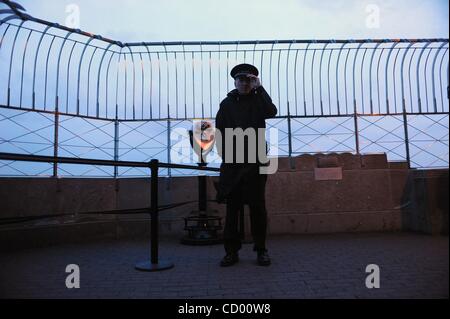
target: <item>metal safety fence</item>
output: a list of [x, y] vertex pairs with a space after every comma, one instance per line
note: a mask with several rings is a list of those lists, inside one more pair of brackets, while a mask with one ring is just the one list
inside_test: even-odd
[[[279, 139], [270, 141], [272, 155], [287, 156], [320, 152], [387, 153], [390, 160], [402, 160], [417, 168], [448, 167], [449, 64], [448, 57], [448, 39], [315, 40], [220, 41], [212, 42], [160, 42], [124, 43], [32, 17], [19, 5], [10, 1], [0, 1], [0, 152], [49, 156], [84, 157], [119, 161], [147, 161], [155, 158], [168, 163], [190, 163], [182, 149], [190, 149], [188, 131], [195, 119], [214, 119], [221, 101], [235, 86], [228, 73], [238, 63], [251, 63], [259, 68], [262, 83], [279, 109], [277, 118], [268, 120], [268, 129], [277, 129]], [[74, 167], [56, 163], [31, 165], [17, 161], [0, 161], [0, 176], [109, 176], [120, 177], [146, 175], [140, 168], [103, 167], [92, 165]], [[175, 175], [193, 172], [168, 168], [160, 174]], [[212, 152], [211, 166], [220, 165], [217, 153]]]

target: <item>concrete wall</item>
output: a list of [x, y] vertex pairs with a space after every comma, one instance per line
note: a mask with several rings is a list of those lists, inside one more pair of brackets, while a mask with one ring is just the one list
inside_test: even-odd
[[405, 215], [405, 219], [410, 230], [422, 232], [435, 235], [438, 234], [444, 234], [448, 235], [449, 229], [449, 196], [449, 174], [448, 170], [427, 170], [425, 171], [415, 171], [408, 176], [407, 189], [403, 200], [408, 203], [410, 207]]
[[[279, 171], [268, 178], [266, 194], [270, 234], [315, 233], [368, 231], [390, 231], [411, 230], [434, 234], [448, 233], [448, 170], [409, 171], [405, 162], [388, 162], [385, 154], [359, 155], [345, 154], [318, 154], [290, 158], [279, 158]], [[40, 230], [41, 234], [57, 234], [58, 238], [75, 237], [111, 235], [119, 237], [129, 235], [141, 236], [149, 233], [149, 215], [108, 215], [78, 216], [77, 212], [91, 212], [148, 207], [150, 203], [150, 179], [69, 179], [1, 178], [0, 183], [0, 218], [52, 215], [71, 213], [75, 215], [29, 222], [23, 225], [15, 224], [0, 226], [0, 239], [4, 242], [19, 237], [26, 238], [32, 230]], [[173, 178], [160, 178], [159, 205], [197, 200], [197, 177], [177, 177]], [[161, 233], [183, 236], [184, 217], [188, 216], [197, 209], [196, 203], [160, 212]], [[219, 177], [208, 177], [208, 199], [214, 200], [216, 194], [213, 184]], [[209, 208], [222, 217], [225, 213], [225, 206], [209, 202]], [[247, 211], [246, 224], [248, 233], [249, 219]]]

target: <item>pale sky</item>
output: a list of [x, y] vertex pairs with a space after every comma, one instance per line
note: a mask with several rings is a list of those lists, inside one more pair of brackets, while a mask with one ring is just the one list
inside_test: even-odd
[[[31, 15], [65, 25], [68, 14], [65, 9], [71, 4], [76, 4], [80, 11], [80, 29], [124, 42], [147, 41], [168, 41], [243, 40], [281, 39], [336, 39], [371, 38], [432, 38], [437, 37], [448, 38], [449, 4], [447, 0], [288, 0], [281, 1], [271, 0], [233, 0], [225, 1], [203, 0], [126, 0], [78, 0], [23, 0], [19, 1]], [[368, 28], [366, 23], [371, 14], [376, 14], [374, 7], [379, 9], [379, 28]]]

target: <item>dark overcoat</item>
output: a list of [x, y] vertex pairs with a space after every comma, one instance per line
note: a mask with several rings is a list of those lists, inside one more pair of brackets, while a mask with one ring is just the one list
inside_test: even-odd
[[[237, 163], [236, 158], [236, 148], [235, 141], [227, 141], [225, 131], [226, 128], [236, 129], [241, 128], [244, 130], [251, 128], [255, 129], [257, 140], [259, 133], [265, 132], [266, 124], [266, 120], [275, 117], [278, 111], [264, 87], [260, 87], [252, 90], [250, 94], [246, 95], [240, 95], [237, 90], [231, 91], [225, 99], [221, 102], [219, 111], [216, 116], [216, 127], [221, 133], [221, 140], [217, 140], [217, 150], [223, 161], [220, 168], [220, 178], [217, 187], [217, 202], [224, 203], [231, 192], [242, 180], [248, 173], [255, 172], [255, 168], [265, 164], [260, 162], [256, 153], [255, 156], [257, 163], [249, 163], [247, 149], [249, 140], [245, 140], [244, 148], [245, 150], [244, 163]], [[230, 162], [225, 162], [226, 151], [225, 147], [226, 143], [231, 143], [234, 150], [233, 155], [233, 160]], [[256, 147], [255, 151], [258, 152], [258, 147]]]

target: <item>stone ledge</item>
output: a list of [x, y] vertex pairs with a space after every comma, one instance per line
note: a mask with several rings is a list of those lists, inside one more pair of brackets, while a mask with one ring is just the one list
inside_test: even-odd
[[386, 153], [381, 153], [383, 154], [366, 154], [361, 156], [361, 168], [364, 169], [385, 169], [389, 168], [389, 166]]
[[[313, 170], [316, 168], [322, 168], [341, 167], [345, 170], [362, 169], [386, 169], [390, 168], [390, 162], [388, 162], [386, 153], [362, 154], [361, 155], [350, 153], [331, 153], [327, 154], [319, 153], [314, 155], [308, 154], [301, 155], [293, 158], [294, 167], [289, 167], [286, 163], [288, 157], [279, 157], [280, 171], [290, 171], [294, 170], [299, 171], [304, 171]], [[396, 168], [405, 168], [405, 162], [393, 162], [392, 166]]]

